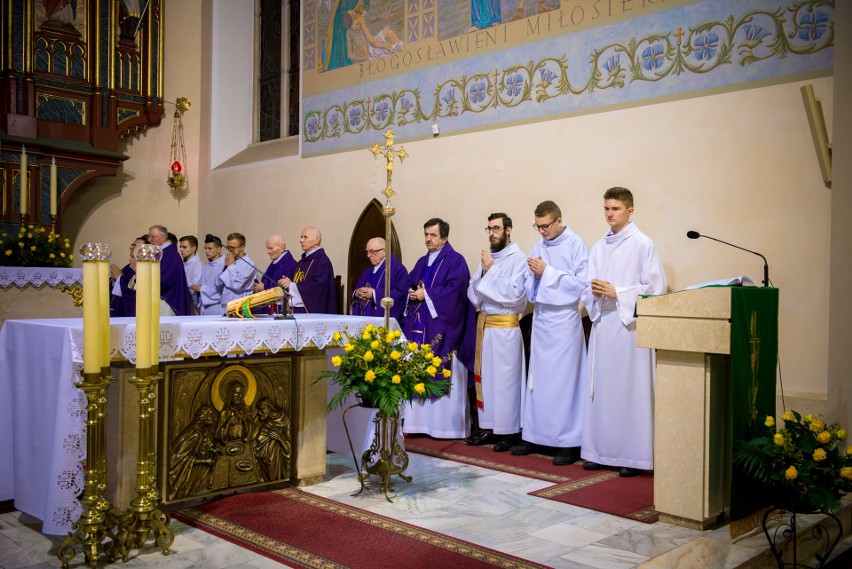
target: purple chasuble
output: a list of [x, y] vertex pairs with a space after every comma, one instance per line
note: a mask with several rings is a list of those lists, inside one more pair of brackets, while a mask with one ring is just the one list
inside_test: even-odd
[[[353, 292], [351, 299], [351, 314], [361, 316], [371, 316], [384, 317], [384, 307], [380, 304], [385, 292], [385, 264], [387, 257], [378, 270], [374, 272], [372, 266], [367, 267], [361, 275], [355, 286], [356, 289], [369, 285], [374, 291], [375, 300], [371, 299], [366, 300], [356, 299]], [[407, 296], [411, 283], [407, 269], [390, 253], [391, 279], [391, 297], [395, 301], [390, 311], [390, 318], [396, 318], [401, 324]]]
[[172, 309], [177, 316], [186, 316], [191, 314], [190, 296], [186, 278], [183, 260], [176, 246], [170, 245], [162, 249], [162, 257], [160, 265], [161, 279], [161, 297]]
[[277, 261], [270, 263], [263, 275], [261, 282], [266, 290], [278, 286], [278, 280], [285, 276], [291, 277], [296, 266], [296, 262], [289, 251], [284, 251]]
[[[475, 312], [467, 297], [467, 289], [470, 276], [467, 264], [462, 255], [455, 251], [448, 242], [440, 250], [432, 265], [428, 265], [429, 254], [420, 258], [410, 274], [411, 282], [415, 284], [422, 283], [436, 310], [437, 318], [432, 318], [426, 301], [418, 302], [409, 302], [404, 327], [404, 333], [409, 340], [421, 343], [433, 343], [433, 350], [436, 355], [443, 357], [454, 351], [461, 362], [469, 369], [473, 369], [473, 357], [475, 342], [475, 334], [467, 333], [469, 325], [475, 331]], [[441, 340], [435, 341], [439, 335]]]
[[135, 271], [127, 264], [122, 268], [119, 280], [119, 285], [121, 292], [121, 296], [111, 296], [111, 317], [131, 317], [135, 316], [135, 305], [136, 301], [135, 294], [135, 290], [129, 289], [128, 286], [130, 279], [135, 275]]
[[319, 314], [337, 314], [336, 290], [334, 272], [331, 262], [323, 248], [319, 248], [308, 256], [303, 255], [294, 268], [291, 279], [297, 286], [299, 294], [305, 306], [296, 308], [296, 312], [303, 312]]

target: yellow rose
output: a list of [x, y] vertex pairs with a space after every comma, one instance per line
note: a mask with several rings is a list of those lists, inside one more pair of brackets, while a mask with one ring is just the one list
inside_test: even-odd
[[432, 360], [432, 365], [436, 367], [441, 365], [441, 358], [440, 358], [436, 356]]
[[836, 437], [837, 435], [838, 440], [845, 440], [847, 435], [847, 431], [846, 430], [841, 428], [837, 430]]
[[846, 454], [850, 456], [852, 456], [852, 446], [848, 446], [846, 450]]
[[351, 352], [354, 348], [353, 344], [347, 343], [344, 346], [344, 351], [348, 353], [349, 352]]
[[399, 330], [395, 330], [393, 333], [394, 337], [397, 339], [401, 337], [402, 336], [402, 332]]
[[370, 333], [366, 331], [362, 334], [362, 339], [365, 340], [369, 340], [371, 337]]
[[332, 358], [332, 362], [333, 366], [338, 367], [342, 364], [342, 358], [339, 356], [335, 356]]
[[852, 480], [852, 467], [843, 467], [840, 472], [840, 476], [845, 479], [850, 480]]
[[394, 375], [392, 378], [392, 383], [397, 384], [399, 384], [401, 380], [400, 376], [398, 375]]
[[410, 342], [408, 345], [408, 349], [411, 351], [416, 351], [418, 348], [418, 344], [415, 342]]
[[425, 391], [425, 385], [422, 383], [416, 383], [414, 387], [414, 391], [422, 395]]
[[451, 376], [451, 372], [449, 369], [445, 369], [441, 371], [444, 378], [450, 378]]
[[820, 443], [825, 444], [829, 443], [829, 442], [831, 438], [831, 434], [827, 431], [823, 431], [818, 434], [816, 438]]
[[390, 358], [393, 360], [399, 360], [401, 356], [399, 352], [395, 350], [393, 350], [390, 355]]
[[367, 362], [373, 361], [374, 357], [373, 353], [370, 351], [368, 351], [364, 353], [363, 359]]
[[431, 345], [429, 344], [424, 344], [426, 343], [420, 345], [420, 347], [421, 351], [426, 352], [431, 351]]
[[426, 371], [427, 371], [427, 373], [430, 377], [434, 377], [437, 372], [437, 368], [433, 366], [429, 366]]
[[31, 252], [32, 251], [35, 251], [36, 250], [36, 246], [34, 245], [30, 247]]
[[365, 328], [365, 332], [369, 333], [373, 331], [374, 327], [372, 324], [367, 324]]
[[807, 423], [809, 423], [815, 420], [815, 416], [812, 414], [808, 414], [804, 417], [803, 421]]
[[817, 433], [823, 431], [825, 426], [823, 421], [819, 420], [820, 419], [815, 419], [815, 420], [811, 422], [810, 427], [809, 427], [812, 432]]
[[775, 445], [779, 446], [783, 446], [784, 444], [784, 438], [782, 434], [780, 433], [776, 433], [773, 437], [773, 441]]
[[395, 337], [394, 337], [393, 333], [388, 333], [385, 337], [385, 342], [389, 344], [393, 341]]
[[794, 465], [793, 467], [792, 464], [785, 472], [785, 477], [789, 480], [793, 480], [797, 478], [798, 474], [797, 470]]
[[775, 426], [775, 420], [773, 416], [767, 416], [764, 425], [771, 428]]
[[33, 236], [33, 234], [31, 233], [27, 233], [27, 238], [32, 238]]
[[367, 370], [365, 374], [364, 379], [368, 382], [372, 382], [375, 378], [376, 377], [375, 373], [371, 370]]
[[813, 457], [814, 461], [819, 462], [820, 462], [826, 459], [827, 457], [826, 451], [822, 448], [817, 448], [813, 453]]
[[9, 249], [8, 248], [5, 252], [6, 257], [7, 256], [10, 256], [12, 253], [13, 252]]
[[[71, 254], [68, 256], [70, 257], [68, 258], [73, 260], [74, 257], [73, 254]], [[60, 254], [63, 256], [64, 256], [64, 254]]]
[[793, 411], [787, 411], [783, 414], [782, 419], [787, 422], [794, 422], [795, 420], [795, 415], [791, 412]]
[[338, 332], [334, 332], [333, 337], [334, 340], [336, 341], [340, 341], [341, 339], [341, 334]]
[[[66, 256], [65, 253], [60, 253], [60, 257], [64, 258]], [[73, 255], [70, 257], [73, 258]]]
[[373, 340], [370, 345], [373, 350], [378, 349], [380, 344], [378, 340]]
[[52, 253], [48, 256], [52, 259], [53, 259], [57, 256], [53, 253]]

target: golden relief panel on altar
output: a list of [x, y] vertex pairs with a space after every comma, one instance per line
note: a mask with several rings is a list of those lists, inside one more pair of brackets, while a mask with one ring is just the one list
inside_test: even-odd
[[158, 484], [164, 504], [206, 497], [233, 491], [286, 482], [292, 479], [293, 447], [291, 422], [292, 414], [292, 360], [287, 357], [259, 357], [228, 361], [213, 361], [166, 364], [160, 391], [159, 473]]

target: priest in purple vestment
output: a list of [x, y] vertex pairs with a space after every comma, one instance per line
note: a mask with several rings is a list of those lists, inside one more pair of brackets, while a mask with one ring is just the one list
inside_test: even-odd
[[[379, 236], [369, 240], [366, 245], [366, 253], [371, 265], [365, 269], [357, 282], [356, 287], [351, 296], [351, 314], [361, 316], [384, 316], [384, 308], [380, 303], [385, 294], [386, 284], [386, 271], [385, 262], [387, 258], [385, 240]], [[402, 322], [402, 316], [411, 283], [408, 272], [402, 264], [390, 252], [391, 284], [390, 295], [394, 302], [390, 312], [390, 317], [396, 318], [398, 322]]]
[[413, 284], [409, 292], [405, 315], [404, 332], [409, 341], [432, 344], [434, 353], [445, 361], [445, 367], [451, 367], [452, 374], [450, 394], [435, 401], [413, 402], [411, 407], [405, 409], [404, 432], [409, 433], [424, 433], [437, 438], [465, 438], [468, 434], [468, 417], [467, 370], [472, 369], [475, 343], [475, 313], [466, 295], [470, 272], [464, 258], [448, 242], [449, 224], [437, 217], [424, 223], [424, 236], [428, 253], [419, 259], [409, 276]]
[[300, 238], [300, 245], [303, 251], [302, 256], [294, 268], [292, 278], [285, 276], [279, 282], [288, 292], [291, 296], [291, 303], [295, 313], [337, 314], [336, 290], [334, 272], [331, 261], [321, 246], [322, 238], [318, 228], [310, 226], [303, 229]]
[[252, 292], [255, 293], [268, 289], [280, 286], [280, 280], [285, 276], [292, 277], [296, 262], [292, 255], [286, 248], [286, 243], [284, 239], [281, 235], [273, 235], [267, 238], [265, 245], [267, 254], [270, 258], [271, 262], [259, 280], [252, 285]]
[[122, 268], [114, 264], [110, 264], [111, 275], [113, 283], [110, 302], [110, 317], [134, 317], [136, 301], [135, 290], [130, 288], [131, 279], [135, 276], [135, 262], [134, 253], [137, 246], [147, 244], [147, 234], [140, 237], [136, 238], [130, 246], [130, 262]]
[[[161, 247], [162, 257], [160, 263], [160, 286], [161, 300], [165, 302], [174, 314], [178, 316], [186, 316], [191, 314], [190, 292], [187, 283], [183, 260], [176, 246], [168, 240], [168, 231], [164, 226], [156, 225], [149, 228], [148, 243]], [[161, 315], [169, 315], [161, 309]]]

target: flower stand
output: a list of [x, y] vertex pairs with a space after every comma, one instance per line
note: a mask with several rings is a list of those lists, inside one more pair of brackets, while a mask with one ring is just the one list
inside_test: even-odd
[[362, 455], [360, 465], [356, 456], [346, 421], [346, 413], [354, 407], [361, 406], [357, 404], [349, 407], [343, 414], [343, 421], [350, 447], [356, 467], [361, 488], [355, 495], [360, 494], [366, 487], [365, 482], [371, 475], [378, 475], [381, 479], [381, 490], [387, 500], [392, 502], [388, 495], [390, 479], [393, 475], [398, 475], [407, 482], [411, 482], [413, 477], [403, 474], [407, 468], [409, 460], [407, 453], [399, 441], [398, 434], [400, 430], [400, 412], [391, 415], [387, 415], [377, 408], [373, 421], [374, 433], [372, 444]]
[[[766, 511], [762, 520], [762, 527], [768, 541], [772, 554], [778, 565], [779, 569], [793, 569], [802, 568], [817, 569], [822, 568], [843, 534], [842, 524], [838, 517], [833, 514], [821, 511], [809, 512], [798, 512], [793, 509], [773, 508]], [[813, 566], [798, 562], [799, 529], [797, 515], [816, 514], [827, 516], [811, 527], [807, 538], [819, 550], [814, 554], [817, 564]], [[778, 518], [780, 513], [781, 523], [771, 531], [766, 525], [770, 519]], [[835, 526], [837, 530], [836, 537], [832, 538], [831, 526]], [[790, 554], [785, 556], [785, 550], [789, 544], [791, 550]], [[785, 557], [789, 558], [786, 562]]]

